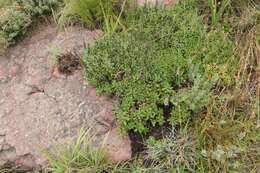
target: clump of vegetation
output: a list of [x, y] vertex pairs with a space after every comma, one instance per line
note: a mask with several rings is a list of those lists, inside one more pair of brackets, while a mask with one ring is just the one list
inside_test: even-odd
[[220, 20], [225, 11], [227, 6], [230, 5], [231, 0], [224, 0], [220, 1], [216, 0], [210, 0], [209, 3], [209, 4], [211, 11], [211, 22], [213, 26], [216, 26]]
[[147, 169], [151, 169], [153, 173], [156, 171], [163, 172], [180, 172], [184, 171], [195, 172], [196, 168], [196, 164], [199, 163], [199, 154], [196, 150], [196, 144], [194, 139], [191, 134], [189, 134], [185, 128], [180, 131], [174, 130], [165, 138], [160, 140], [156, 140], [152, 137], [147, 140], [147, 149], [145, 157], [145, 164], [148, 168]]
[[[89, 49], [86, 55], [86, 74], [90, 82], [96, 86], [100, 92], [112, 93], [120, 98], [120, 104], [116, 112], [116, 117], [123, 130], [134, 130], [143, 133], [148, 132], [149, 129], [157, 125], [161, 125], [167, 121], [173, 124], [183, 123], [191, 119], [193, 115], [203, 110], [208, 104], [212, 94], [212, 89], [217, 82], [220, 85], [231, 85], [232, 82], [231, 77], [236, 64], [233, 60], [233, 51], [234, 45], [222, 31], [213, 31], [208, 33], [205, 28], [201, 18], [196, 13], [196, 9], [190, 5], [192, 2], [183, 1], [173, 9], [171, 8], [147, 8], [141, 9], [130, 16], [127, 21], [132, 29], [126, 33], [120, 33], [111, 37], [105, 38], [99, 41]], [[170, 115], [164, 114], [164, 108], [169, 104], [171, 108]], [[171, 116], [166, 120], [166, 116]]]
[[103, 150], [95, 147], [92, 142], [92, 138], [90, 135], [89, 131], [87, 131], [81, 130], [78, 135], [78, 137], [75, 143], [73, 144], [67, 144], [63, 145], [55, 146], [55, 150], [51, 151], [47, 151], [46, 150], [45, 155], [49, 162], [50, 166], [50, 171], [52, 171], [56, 173], [68, 173], [75, 172], [79, 173], [82, 172], [100, 173], [104, 171], [109, 171], [107, 170], [111, 169], [111, 164], [106, 157], [106, 156]]
[[[147, 150], [140, 162], [131, 164], [131, 170], [139, 172], [256, 172], [260, 169], [259, 164], [260, 157], [259, 100], [259, 60], [260, 55], [259, 38], [259, 5], [253, 1], [248, 2], [242, 1], [187, 1], [183, 0], [174, 9], [170, 8], [164, 9], [159, 8], [153, 9], [147, 7], [129, 15], [127, 21], [130, 29], [126, 32], [101, 39], [86, 51], [85, 59], [87, 76], [90, 82], [97, 86], [98, 91], [116, 95], [120, 101], [115, 113], [118, 121], [124, 131], [134, 130], [142, 133], [146, 133], [155, 126], [161, 126], [166, 122], [170, 122], [176, 131], [171, 135], [159, 140], [151, 137], [146, 143]], [[209, 2], [214, 2], [218, 6], [210, 6]]]
[[7, 46], [14, 43], [17, 38], [24, 35], [28, 30], [28, 29], [31, 25], [35, 17], [38, 17], [49, 13], [52, 12], [52, 8], [58, 5], [59, 1], [60, 0], [42, 0], [38, 1], [30, 0], [29, 1], [25, 0], [16, 0], [12, 1], [6, 2], [1, 2], [0, 7], [0, 11], [3, 12], [0, 16], [0, 36], [2, 44], [3, 45]]
[[24, 35], [27, 31], [28, 27], [31, 25], [32, 21], [30, 15], [29, 15], [26, 13], [25, 12], [16, 10], [16, 7], [12, 7], [1, 17], [0, 21], [1, 31], [0, 31], [3, 38], [10, 44], [19, 36]]
[[32, 16], [37, 16], [47, 14], [51, 12], [53, 8], [59, 4], [60, 0], [36, 0], [38, 1], [32, 0], [15, 0], [16, 3], [28, 13]]
[[76, 0], [78, 1], [70, 0], [38, 0], [40, 1], [32, 0], [15, 0], [11, 1], [0, 1], [0, 45], [2, 49], [10, 45], [15, 43], [16, 39], [24, 35], [28, 30], [37, 17], [48, 15], [53, 12], [53, 9], [59, 6], [63, 7], [59, 14], [59, 20], [58, 21], [60, 25], [64, 25], [64, 24], [81, 22], [88, 28], [94, 29], [95, 28], [100, 28], [104, 29], [108, 33], [113, 33], [120, 26], [119, 28], [122, 29], [123, 25], [119, 19], [124, 16], [125, 9], [127, 8], [129, 1], [123, 0], [112, 0], [108, 1], [104, 0]]
[[64, 7], [61, 11], [59, 15], [59, 24], [62, 25], [71, 24], [79, 22], [83, 23], [84, 26], [88, 28], [93, 29], [101, 28], [105, 30], [106, 32], [110, 32], [115, 29], [118, 25], [123, 25], [120, 21], [120, 17], [122, 16], [125, 11], [126, 6], [129, 2], [130, 1], [122, 0], [76, 0], [78, 1], [70, 0], [65, 0], [64, 3]]

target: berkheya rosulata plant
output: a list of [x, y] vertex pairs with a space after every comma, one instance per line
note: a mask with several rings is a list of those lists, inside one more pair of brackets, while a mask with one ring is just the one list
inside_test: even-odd
[[[167, 120], [172, 124], [177, 124], [188, 121], [197, 113], [203, 110], [209, 102], [212, 92], [212, 88], [216, 85], [230, 85], [229, 75], [234, 67], [232, 64], [232, 53], [233, 45], [226, 35], [220, 31], [207, 32], [202, 20], [196, 13], [196, 9], [193, 5], [195, 1], [187, 1], [183, 0], [174, 8], [143, 8], [129, 14], [127, 21], [129, 28], [128, 32], [123, 32], [109, 37], [105, 37], [98, 41], [87, 49], [85, 54], [86, 74], [88, 81], [96, 86], [99, 92], [104, 93], [111, 93], [117, 96], [120, 101], [115, 113], [117, 119], [123, 131], [132, 130], [142, 133], [146, 133], [153, 127], [157, 125], [163, 125]], [[170, 117], [167, 119], [164, 111], [165, 107], [171, 108]]]

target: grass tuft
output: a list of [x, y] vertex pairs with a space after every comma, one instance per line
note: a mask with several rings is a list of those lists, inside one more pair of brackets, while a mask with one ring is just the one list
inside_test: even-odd
[[110, 167], [110, 163], [107, 159], [103, 149], [97, 148], [93, 145], [92, 141], [92, 137], [90, 135], [88, 131], [85, 131], [81, 129], [79, 132], [76, 142], [73, 144], [66, 144], [57, 146], [52, 149], [52, 151], [48, 151], [44, 152], [44, 154], [48, 160], [50, 165], [50, 170], [57, 173], [71, 173], [75, 172], [80, 173], [86, 172], [93, 173], [100, 173], [106, 170]]

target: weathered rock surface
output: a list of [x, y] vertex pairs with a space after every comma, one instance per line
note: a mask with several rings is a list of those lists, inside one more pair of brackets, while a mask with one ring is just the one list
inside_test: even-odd
[[[5, 56], [0, 56], [0, 167], [7, 164], [18, 166], [28, 169], [36, 167], [45, 164], [46, 160], [41, 156], [41, 150], [49, 147], [54, 142], [64, 141], [75, 137], [79, 128], [87, 128], [94, 127], [96, 137], [96, 141], [103, 141], [109, 132], [109, 140], [107, 144], [112, 150], [108, 152], [112, 159], [116, 161], [125, 160], [131, 158], [131, 152], [129, 138], [119, 136], [115, 129], [115, 122], [112, 113], [114, 101], [111, 98], [97, 95], [95, 88], [88, 85], [83, 76], [83, 71], [78, 70], [69, 76], [61, 75], [54, 65], [55, 63], [54, 52], [57, 50], [82, 50], [84, 42], [89, 43], [99, 36], [101, 32], [84, 30], [78, 27], [69, 28], [63, 32], [57, 32], [52, 26], [43, 26], [30, 36], [15, 46], [9, 49]], [[120, 153], [117, 158], [118, 150]]]
[[130, 157], [131, 159], [131, 144], [128, 138], [129, 137], [121, 137], [118, 132], [118, 130], [117, 128], [113, 128], [108, 132], [107, 133], [105, 139], [104, 137], [104, 142], [103, 144], [106, 149], [107, 149], [107, 153], [111, 161], [116, 163], [117, 162], [129, 160]]

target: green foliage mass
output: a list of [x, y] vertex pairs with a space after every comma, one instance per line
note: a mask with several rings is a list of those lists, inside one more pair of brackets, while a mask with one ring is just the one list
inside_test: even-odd
[[24, 10], [24, 11], [32, 16], [42, 15], [48, 13], [50, 13], [52, 8], [53, 8], [59, 4], [60, 0], [15, 0]]
[[12, 41], [13, 43], [14, 39], [20, 35], [24, 35], [26, 32], [28, 27], [31, 25], [32, 21], [30, 15], [27, 14], [27, 13], [20, 11], [19, 11], [12, 9], [9, 14], [0, 19], [0, 32], [1, 36], [5, 38], [7, 42], [11, 43]]
[[117, 20], [124, 3], [124, 0], [76, 0], [78, 1], [72, 0], [65, 0], [64, 3], [64, 8], [61, 10], [59, 18], [59, 24], [62, 25], [79, 22], [83, 23], [85, 27], [92, 29], [98, 28], [102, 28], [103, 26], [108, 24], [112, 25], [116, 25], [115, 24]]
[[81, 0], [75, 1], [71, 0], [67, 0], [63, 2], [65, 2], [65, 6], [62, 10], [60, 14], [60, 16], [59, 23], [63, 25], [64, 24], [77, 21], [77, 20], [81, 20], [87, 26], [90, 28], [93, 28], [98, 27], [99, 23], [100, 24], [102, 16], [103, 16], [100, 4], [102, 2], [98, 0]]
[[108, 171], [111, 167], [112, 164], [108, 161], [103, 149], [98, 149], [100, 148], [95, 147], [92, 140], [93, 136], [90, 135], [89, 131], [84, 131], [82, 128], [79, 132], [77, 139], [74, 144], [70, 144], [55, 146], [51, 152], [47, 151], [44, 152], [45, 156], [48, 160], [51, 167], [49, 171], [57, 173], [68, 173], [72, 172], [79, 173], [100, 173], [106, 170]]
[[[233, 61], [233, 44], [225, 34], [221, 31], [213, 31], [208, 33], [205, 28], [201, 18], [197, 14], [194, 1], [182, 1], [174, 8], [148, 8], [141, 9], [129, 15], [127, 22], [129, 25], [129, 31], [101, 39], [88, 49], [85, 57], [86, 65], [86, 74], [89, 81], [96, 86], [100, 92], [111, 93], [117, 96], [120, 100], [116, 113], [117, 119], [123, 130], [134, 130], [143, 133], [147, 132], [151, 128], [157, 125], [161, 125], [167, 121], [173, 124], [185, 122], [191, 118], [194, 113], [202, 111], [207, 104], [211, 94], [211, 90], [216, 84], [223, 85], [231, 85], [231, 81], [230, 77], [235, 65]], [[168, 106], [172, 107], [169, 120], [165, 118], [164, 108]]]
[[0, 8], [0, 12], [4, 12], [0, 15], [0, 37], [6, 41], [9, 45], [14, 43], [16, 38], [23, 36], [31, 25], [34, 17], [47, 14], [51, 12], [53, 7], [57, 6], [59, 2], [59, 0], [42, 0], [38, 1], [34, 0], [15, 0], [8, 3], [3, 4], [2, 8]]

